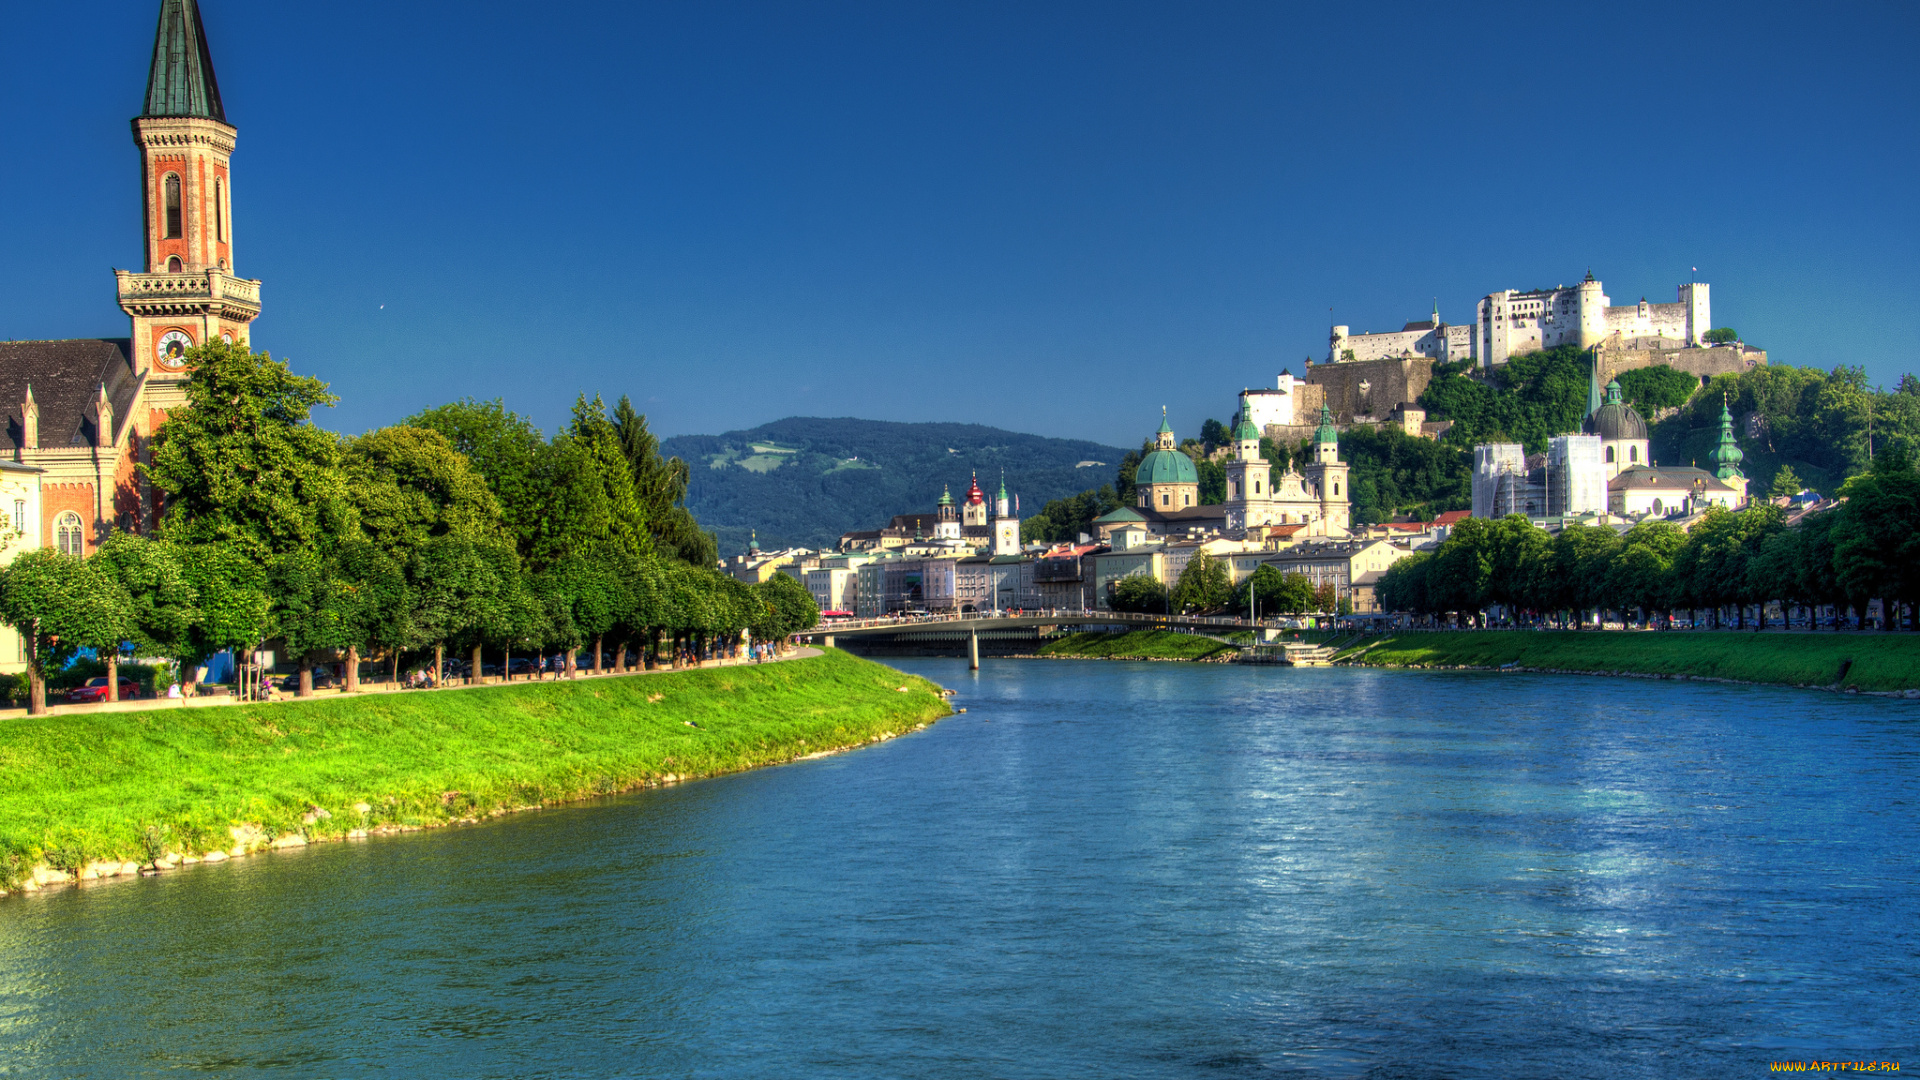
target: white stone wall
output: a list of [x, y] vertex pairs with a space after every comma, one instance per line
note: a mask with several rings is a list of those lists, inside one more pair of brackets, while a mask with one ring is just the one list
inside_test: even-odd
[[1587, 347], [1605, 342], [1616, 348], [1677, 348], [1700, 344], [1701, 335], [1711, 328], [1710, 287], [1702, 282], [1679, 285], [1677, 303], [1611, 306], [1600, 281], [1585, 280], [1575, 286], [1525, 292], [1505, 290], [1487, 295], [1476, 306], [1475, 355], [1482, 367], [1499, 366], [1513, 356], [1565, 344]]
[[1295, 405], [1301, 396], [1296, 389], [1305, 384], [1290, 373], [1284, 373], [1277, 377], [1275, 389], [1245, 389], [1240, 396], [1240, 407], [1242, 415], [1250, 418], [1256, 427], [1264, 432], [1269, 425], [1293, 425], [1301, 412]]

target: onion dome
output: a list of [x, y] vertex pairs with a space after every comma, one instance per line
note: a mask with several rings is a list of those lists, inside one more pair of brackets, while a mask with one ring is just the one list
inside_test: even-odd
[[1719, 445], [1710, 455], [1716, 467], [1715, 476], [1723, 480], [1743, 477], [1739, 465], [1745, 456], [1735, 440], [1730, 410], [1723, 396], [1723, 404]]
[[1337, 434], [1332, 419], [1329, 407], [1323, 403], [1318, 426], [1315, 433], [1314, 440], [1317, 444], [1337, 444]]
[[1616, 379], [1606, 386], [1606, 403], [1592, 413], [1584, 424], [1585, 433], [1599, 435], [1604, 441], [1645, 440], [1649, 437], [1646, 422], [1637, 411], [1622, 401], [1622, 389]]
[[938, 501], [939, 507], [951, 507], [954, 501], [950, 493], [950, 489], [943, 486], [943, 494]]
[[1198, 484], [1197, 470], [1192, 460], [1184, 453], [1177, 450], [1156, 450], [1146, 455], [1142, 460], [1135, 474], [1135, 485], [1180, 484]]
[[966, 500], [969, 505], [980, 505], [984, 503], [984, 494], [977, 481], [977, 472], [973, 476]]
[[1257, 440], [1261, 438], [1260, 430], [1251, 421], [1249, 413], [1243, 411], [1238, 425], [1233, 432], [1233, 436], [1236, 441]]

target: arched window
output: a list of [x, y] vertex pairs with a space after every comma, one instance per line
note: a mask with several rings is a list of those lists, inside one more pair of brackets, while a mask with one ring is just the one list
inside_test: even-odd
[[168, 273], [178, 273], [182, 271], [183, 267], [182, 261], [176, 255], [168, 258], [167, 267]]
[[1257, 479], [1254, 482], [1254, 492], [1256, 495], [1262, 493], [1261, 481]]
[[216, 230], [216, 241], [223, 243], [227, 241], [225, 226], [224, 187], [222, 181], [216, 179], [214, 186], [214, 203], [213, 208]]
[[57, 550], [64, 555], [82, 556], [84, 547], [83, 524], [77, 513], [67, 512], [59, 517], [56, 522], [55, 537]]
[[181, 180], [179, 175], [170, 173], [163, 179], [163, 187], [165, 238], [176, 239], [182, 237], [182, 203]]
[[1615, 460], [1615, 448], [1611, 446], [1605, 447], [1605, 453], [1604, 457], [1605, 463], [1613, 463]]
[[1638, 463], [1638, 445], [1630, 447], [1630, 462], [1634, 463]]
[[1333, 485], [1333, 495], [1337, 497], [1340, 495], [1340, 484], [1336, 481]]

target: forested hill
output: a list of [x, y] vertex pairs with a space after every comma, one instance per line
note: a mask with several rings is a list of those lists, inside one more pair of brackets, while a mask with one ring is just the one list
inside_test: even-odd
[[1019, 495], [1023, 512], [1032, 513], [1050, 500], [1111, 482], [1124, 449], [1083, 441], [1041, 437], [970, 424], [889, 422], [847, 418], [792, 417], [742, 431], [664, 439], [660, 452], [686, 460], [691, 474], [686, 504], [704, 528], [716, 532], [723, 556], [739, 552], [756, 529], [762, 548], [793, 546], [831, 547], [845, 531], [882, 528], [894, 514], [932, 511], [944, 485], [963, 500], [973, 470], [990, 497], [997, 491], [1003, 467], [1009, 492]]

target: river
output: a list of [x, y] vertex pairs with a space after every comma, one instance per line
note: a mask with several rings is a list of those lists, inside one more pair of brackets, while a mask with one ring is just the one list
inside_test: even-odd
[[921, 732], [844, 755], [438, 832], [328, 845], [0, 902], [0, 1076], [577, 1077], [1753, 1077], [1775, 1060], [1899, 1060], [1920, 1069], [1920, 707], [1908, 702], [1764, 688], [1574, 677], [993, 659], [976, 676], [955, 660], [897, 661], [956, 690], [967, 711]]

